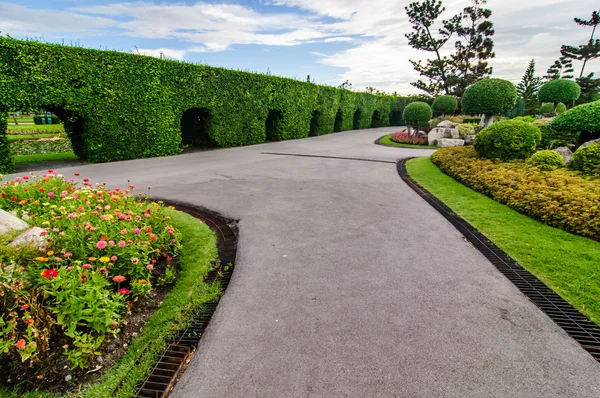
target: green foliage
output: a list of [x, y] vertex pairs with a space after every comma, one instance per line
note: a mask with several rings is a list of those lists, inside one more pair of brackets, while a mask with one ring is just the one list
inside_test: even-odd
[[18, 140], [10, 143], [10, 150], [13, 155], [30, 155], [41, 154], [56, 153], [71, 152], [72, 150], [71, 142], [67, 139], [60, 139], [56, 140]]
[[432, 110], [430, 106], [426, 103], [422, 102], [412, 102], [405, 107], [403, 114], [403, 118], [408, 124], [415, 125], [426, 125], [432, 117]]
[[515, 85], [508, 81], [500, 79], [484, 79], [479, 81], [467, 88], [462, 99], [462, 108], [463, 112], [473, 115], [481, 114], [494, 115], [498, 115], [506, 113], [514, 107], [517, 95]]
[[586, 174], [595, 175], [600, 176], [600, 143], [595, 143], [577, 149], [574, 154], [569, 165], [571, 169], [580, 171]]
[[61, 124], [57, 125], [27, 125], [21, 124], [19, 125], [8, 125], [7, 129], [8, 135], [27, 134], [52, 134], [50, 133], [58, 134], [65, 133], [64, 125]]
[[537, 98], [537, 94], [542, 84], [542, 79], [535, 76], [535, 59], [532, 58], [521, 81], [517, 86], [517, 93], [519, 97], [523, 99], [525, 111], [525, 113], [530, 115], [537, 113], [539, 105]]
[[462, 123], [457, 125], [457, 127], [460, 137], [463, 138], [467, 135], [474, 135], [475, 133], [475, 126], [471, 124]]
[[538, 95], [538, 99], [540, 103], [548, 102], [553, 104], [561, 102], [571, 104], [579, 98], [581, 90], [578, 84], [572, 80], [562, 79], [557, 79], [546, 82], [539, 90]]
[[516, 121], [522, 121], [528, 123], [532, 123], [539, 119], [532, 116], [518, 116], [514, 118], [511, 120]]
[[[550, 114], [553, 113], [554, 108], [554, 104], [552, 103], [543, 103], [539, 110], [539, 114], [544, 115]], [[560, 114], [564, 113], [567, 109], [565, 104], [561, 102], [559, 102], [556, 107], [556, 114]]]
[[6, 115], [2, 113], [0, 108], [0, 174], [6, 173], [10, 173], [14, 170], [14, 166], [12, 161], [10, 152], [9, 145], [6, 133], [7, 122]]
[[[33, 121], [35, 125], [47, 125], [45, 124], [54, 125], [60, 124], [62, 123], [60, 119], [55, 115], [43, 116], [39, 116], [39, 115], [33, 117]], [[48, 116], [50, 119], [50, 123], [48, 123]]]
[[600, 241], [600, 207], [591, 205], [597, 202], [600, 192], [600, 184], [595, 180], [584, 178], [577, 172], [560, 169], [548, 171], [519, 162], [504, 163], [478, 158], [476, 153], [471, 147], [442, 148], [431, 156], [433, 163], [450, 176], [469, 187], [502, 203], [519, 212], [533, 217], [542, 222], [569, 232], [591, 238]]
[[464, 118], [462, 121], [462, 123], [465, 123], [478, 125], [480, 122], [480, 118]]
[[552, 150], [542, 150], [533, 154], [526, 162], [531, 165], [537, 166], [543, 169], [553, 169], [557, 168], [564, 167], [564, 162], [561, 155], [556, 152]]
[[432, 108], [435, 115], [452, 113], [457, 109], [458, 102], [455, 96], [449, 95], [443, 95], [436, 98], [433, 102]]
[[531, 124], [520, 121], [516, 121], [509, 120], [495, 123], [490, 126], [483, 129], [476, 137], [474, 146], [477, 152], [481, 157], [506, 161], [514, 159], [526, 159], [534, 153], [535, 149], [541, 140], [541, 134], [539, 129]]
[[596, 101], [591, 103], [576, 106], [558, 116], [551, 121], [550, 127], [555, 130], [561, 132], [575, 131], [591, 133], [595, 133], [600, 132], [600, 101]]
[[516, 117], [523, 116], [526, 114], [524, 99], [519, 96], [517, 96], [515, 104], [513, 108], [504, 114], [505, 117], [512, 119]]
[[[306, 137], [310, 134], [313, 111], [320, 113], [316, 135], [333, 133], [338, 110], [340, 114], [336, 130], [352, 130], [354, 112], [360, 108], [362, 112], [361, 128], [369, 127], [374, 110], [379, 112], [381, 125], [388, 125], [391, 111], [402, 111], [402, 100], [392, 96], [359, 93], [289, 79], [217, 68], [112, 51], [102, 51], [0, 37], [0, 113], [10, 110], [45, 109], [55, 114], [63, 121], [75, 153], [82, 158], [94, 162], [172, 155], [181, 152], [183, 113], [192, 108], [204, 109], [211, 115], [204, 132], [210, 145], [225, 147], [262, 143], [267, 139], [266, 123], [270, 110], [281, 112], [281, 119], [272, 138], [280, 140]], [[11, 170], [7, 148], [0, 142], [0, 163], [4, 173]]]

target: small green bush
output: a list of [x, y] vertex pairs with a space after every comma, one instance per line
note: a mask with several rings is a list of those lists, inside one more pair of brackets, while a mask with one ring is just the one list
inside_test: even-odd
[[463, 138], [467, 135], [474, 135], [475, 133], [475, 126], [471, 124], [460, 123], [457, 127], [460, 137]]
[[478, 158], [472, 147], [439, 148], [431, 157], [432, 161], [445, 173], [469, 187], [517, 211], [530, 216], [546, 224], [576, 234], [600, 241], [600, 206], [594, 205], [600, 196], [600, 186], [599, 181], [581, 177], [580, 173], [562, 168], [551, 171], [530, 167], [522, 162], [514, 162], [504, 163]]
[[517, 116], [510, 120], [517, 121], [522, 121], [528, 123], [532, 123], [539, 119], [535, 118], [537, 117], [529, 116]]
[[560, 132], [565, 132], [576, 131], [591, 134], [600, 133], [600, 101], [590, 103], [577, 106], [554, 118], [549, 125], [553, 130]]
[[403, 114], [403, 118], [408, 124], [415, 125], [426, 125], [432, 117], [432, 109], [427, 103], [421, 102], [412, 102], [405, 107]]
[[[539, 113], [543, 115], [546, 114], [550, 114], [552, 113], [554, 108], [554, 104], [550, 103], [544, 103], [540, 108]], [[557, 106], [556, 111], [557, 114], [561, 114], [565, 112], [567, 109], [566, 110], [566, 105], [564, 103], [560, 102]]]
[[550, 103], [554, 104], [559, 102], [566, 103], [572, 103], [579, 98], [581, 91], [580, 87], [575, 81], [564, 79], [547, 81], [538, 91], [538, 99], [540, 103]]
[[541, 134], [539, 129], [531, 124], [520, 121], [516, 121], [508, 120], [495, 123], [483, 129], [476, 137], [474, 146], [477, 152], [481, 157], [492, 159], [499, 159], [505, 161], [516, 159], [527, 159], [534, 153], [535, 149], [541, 140]]
[[462, 108], [463, 112], [473, 115], [481, 114], [492, 115], [501, 115], [511, 110], [515, 106], [517, 95], [516, 88], [513, 83], [502, 79], [482, 79], [466, 89], [462, 99]]
[[443, 114], [453, 113], [457, 109], [458, 103], [456, 97], [451, 95], [443, 95], [436, 98], [433, 102], [432, 107], [433, 111], [436, 115]]
[[561, 155], [556, 152], [552, 150], [544, 150], [534, 153], [526, 162], [531, 165], [537, 166], [543, 169], [553, 169], [557, 168], [564, 167], [564, 162]]
[[586, 174], [595, 175], [600, 175], [600, 143], [596, 143], [583, 147], [581, 147], [575, 151], [569, 165], [571, 169], [579, 171]]

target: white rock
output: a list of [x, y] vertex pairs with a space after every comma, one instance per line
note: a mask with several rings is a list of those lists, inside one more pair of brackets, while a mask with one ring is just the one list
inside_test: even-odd
[[569, 148], [565, 147], [559, 147], [553, 150], [558, 153], [563, 159], [563, 163], [568, 164], [569, 163], [573, 155], [573, 153]]
[[460, 123], [455, 123], [448, 120], [443, 120], [445, 121], [441, 121], [437, 126], [437, 127], [450, 128], [454, 128]]
[[5, 234], [17, 230], [21, 230], [29, 227], [29, 225], [24, 221], [15, 216], [12, 215], [4, 210], [0, 209], [0, 234]]
[[466, 145], [474, 145], [474, 143], [476, 135], [466, 135], [464, 138], [465, 143], [463, 144]]
[[465, 144], [465, 140], [459, 139], [453, 139], [444, 138], [437, 140], [436, 146], [441, 148], [450, 147], [464, 146]]
[[429, 132], [427, 136], [429, 145], [437, 145], [437, 140], [445, 138], [452, 138], [457, 139], [460, 137], [458, 129], [454, 128], [442, 127], [435, 127]]
[[13, 247], [27, 245], [32, 245], [36, 247], [40, 247], [44, 245], [46, 241], [46, 236], [41, 234], [46, 231], [42, 228], [38, 227], [34, 227], [29, 229], [21, 234], [11, 242], [9, 246]]
[[600, 138], [598, 139], [596, 139], [586, 142], [579, 147], [585, 147], [596, 143], [600, 143]]

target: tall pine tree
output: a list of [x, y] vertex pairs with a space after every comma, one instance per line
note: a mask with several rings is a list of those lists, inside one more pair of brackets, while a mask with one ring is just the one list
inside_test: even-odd
[[537, 93], [542, 84], [542, 79], [535, 76], [535, 59], [532, 59], [521, 81], [517, 86], [517, 95], [523, 99], [525, 109], [525, 113], [529, 115], [537, 113], [540, 105], [537, 99]]

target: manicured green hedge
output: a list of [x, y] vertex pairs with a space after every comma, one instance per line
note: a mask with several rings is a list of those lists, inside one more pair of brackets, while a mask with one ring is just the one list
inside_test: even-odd
[[565, 165], [562, 157], [559, 153], [552, 150], [542, 150], [533, 154], [527, 161], [528, 164], [536, 166], [545, 169], [549, 170], [562, 167]]
[[512, 109], [516, 102], [517, 94], [515, 85], [507, 80], [492, 78], [480, 80], [467, 88], [462, 98], [462, 111], [467, 114], [472, 115], [481, 114], [500, 115], [505, 113]]
[[583, 147], [583, 146], [576, 150], [569, 165], [571, 169], [577, 170], [587, 174], [600, 176], [600, 143], [594, 143]]
[[600, 206], [596, 205], [600, 202], [600, 183], [596, 180], [584, 178], [578, 173], [563, 168], [552, 171], [546, 171], [534, 166], [530, 166], [522, 162], [503, 163], [479, 158], [472, 147], [442, 148], [432, 155], [431, 159], [440, 169], [453, 178], [473, 189], [509, 206], [515, 210], [533, 217], [547, 224], [572, 233], [588, 237], [600, 241]]
[[24, 140], [14, 141], [10, 143], [10, 150], [13, 155], [30, 155], [41, 154], [56, 153], [71, 152], [72, 148], [70, 140], [66, 139], [59, 139], [57, 140]]
[[474, 144], [476, 150], [480, 156], [490, 159], [499, 159], [505, 161], [516, 159], [526, 159], [534, 153], [535, 149], [541, 140], [541, 134], [539, 129], [531, 124], [521, 121], [506, 120], [495, 123], [485, 128], [476, 136]]
[[11, 157], [8, 140], [6, 132], [7, 125], [7, 121], [6, 116], [0, 113], [0, 174], [5, 173], [10, 173], [13, 169], [13, 163]]
[[[113, 51], [102, 51], [0, 37], [0, 113], [15, 110], [45, 109], [57, 115], [65, 124], [65, 129], [71, 138], [75, 152], [81, 157], [96, 162], [168, 155], [180, 153], [182, 114], [193, 108], [203, 109], [208, 115], [204, 133], [213, 145], [224, 147], [262, 143], [267, 138], [266, 123], [270, 111], [278, 111], [281, 116], [271, 138], [276, 140], [299, 138], [333, 132], [336, 116], [339, 110], [338, 130], [353, 129], [353, 118], [356, 111], [361, 109], [360, 128], [370, 128], [374, 111], [379, 111], [379, 125], [389, 125], [391, 112], [397, 125], [403, 122], [398, 116], [410, 99], [360, 93], [283, 78], [161, 59]], [[5, 154], [0, 161], [7, 167], [8, 161]]]

